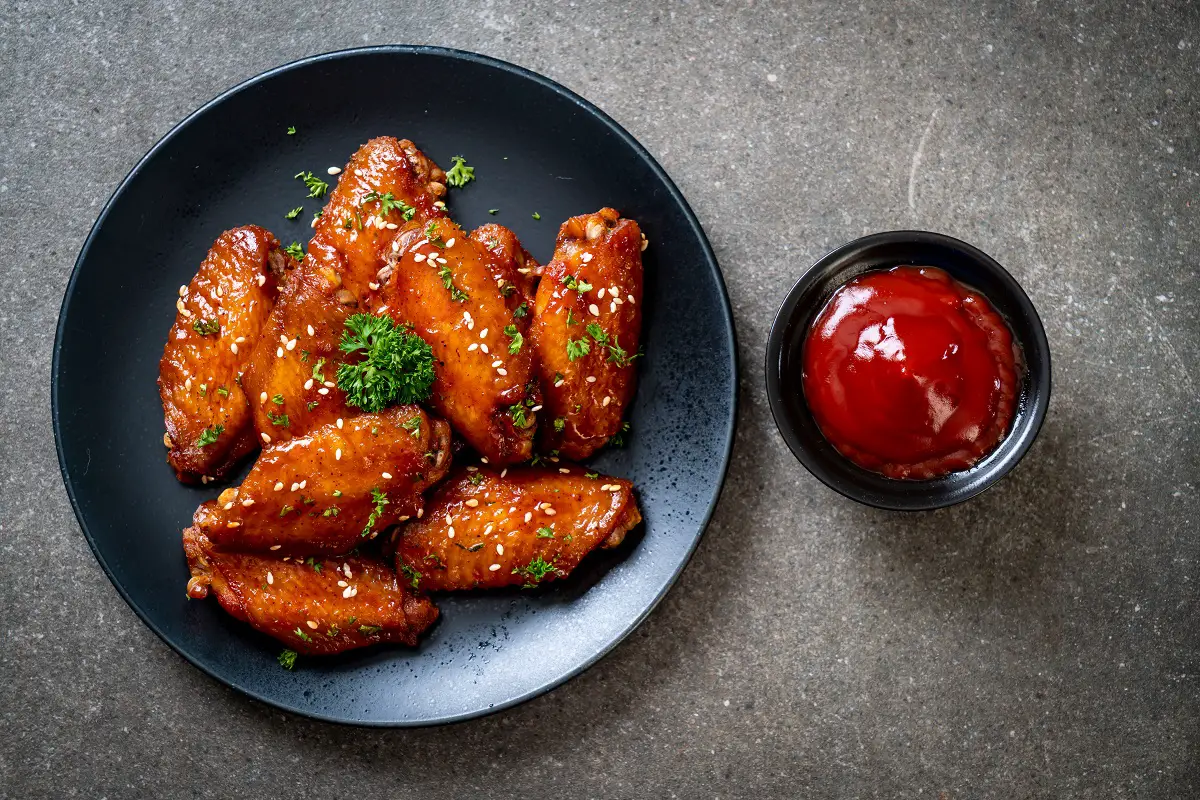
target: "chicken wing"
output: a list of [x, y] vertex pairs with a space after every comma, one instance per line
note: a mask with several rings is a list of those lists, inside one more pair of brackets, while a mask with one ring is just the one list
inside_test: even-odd
[[524, 341], [524, 323], [515, 316], [493, 274], [493, 255], [445, 217], [401, 231], [393, 245], [395, 252], [389, 262], [390, 276], [380, 292], [388, 313], [399, 323], [409, 324], [432, 347], [435, 363], [435, 378], [430, 404], [474, 448], [495, 465], [525, 461], [531, 456], [539, 398], [531, 349]]
[[342, 359], [338, 347], [346, 319], [353, 313], [376, 310], [379, 275], [397, 228], [409, 219], [423, 221], [443, 215], [444, 173], [409, 141], [380, 136], [364, 145], [352, 156], [320, 217], [314, 221], [315, 232], [305, 257], [282, 294], [257, 347], [246, 377], [257, 430], [263, 442], [287, 440], [349, 413], [334, 380], [337, 365]]
[[[506, 227], [495, 223], [488, 223], [470, 232], [469, 238], [483, 245], [491, 255], [492, 274], [514, 313], [528, 321], [528, 310], [533, 306], [537, 284], [542, 268], [521, 244], [515, 233]], [[517, 311], [523, 305], [526, 313]]]
[[408, 589], [385, 563], [373, 559], [350, 557], [321, 560], [283, 560], [267, 555], [220, 551], [198, 529], [192, 526], [183, 532], [184, 547], [191, 574], [187, 590], [189, 597], [203, 599], [213, 590], [221, 606], [232, 616], [306, 654], [332, 654], [381, 642], [397, 642], [415, 646], [419, 636], [435, 622], [439, 612], [429, 599]]
[[243, 226], [220, 234], [188, 286], [180, 288], [177, 311], [160, 364], [158, 386], [165, 417], [164, 443], [169, 449], [168, 460], [182, 482], [203, 482], [224, 477], [239, 460], [257, 447], [257, 438], [242, 382], [251, 355], [275, 303], [278, 283], [283, 279], [290, 260], [271, 233], [258, 226]]
[[641, 257], [644, 239], [636, 222], [623, 218], [613, 209], [605, 208], [596, 213], [571, 218], [560, 227], [553, 260], [545, 266], [537, 291], [530, 337], [539, 366], [544, 402], [541, 436], [546, 448], [576, 460], [588, 458], [621, 429], [623, 414], [636, 389], [636, 371], [632, 362], [637, 356], [640, 341], [643, 276]]
[[534, 585], [568, 575], [595, 547], [615, 547], [642, 519], [629, 481], [586, 473], [582, 467], [564, 464], [560, 469], [518, 467], [499, 472], [489, 468], [458, 470], [434, 492], [423, 519], [411, 522], [398, 531], [397, 569], [412, 585], [428, 591]]
[[345, 553], [392, 524], [423, 512], [422, 492], [439, 481], [450, 467], [450, 432], [447, 423], [431, 418], [417, 406], [400, 406], [375, 414], [362, 414], [333, 422], [300, 437], [266, 447], [240, 487], [226, 489], [217, 500], [204, 503], [197, 510], [192, 523], [221, 549], [296, 555]]

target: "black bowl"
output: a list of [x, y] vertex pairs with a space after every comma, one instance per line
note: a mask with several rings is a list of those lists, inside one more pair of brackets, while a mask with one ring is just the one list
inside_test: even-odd
[[[1014, 278], [992, 258], [965, 242], [941, 234], [917, 231], [893, 231], [870, 235], [842, 245], [819, 260], [802, 275], [781, 305], [768, 340], [766, 372], [768, 398], [777, 425], [788, 446], [807, 469], [828, 486], [847, 497], [878, 508], [912, 511], [933, 509], [955, 504], [980, 494], [1009, 472], [1029, 449], [1043, 423], [1051, 392], [1051, 358], [1044, 330], [1034, 306]], [[901, 265], [940, 267], [956, 279], [982, 293], [1005, 318], [1024, 354], [1025, 364], [1012, 428], [996, 449], [971, 468], [929, 480], [898, 480], [864, 469], [840, 454], [821, 433], [804, 399], [801, 382], [803, 344], [810, 324], [838, 287], [865, 272]]]

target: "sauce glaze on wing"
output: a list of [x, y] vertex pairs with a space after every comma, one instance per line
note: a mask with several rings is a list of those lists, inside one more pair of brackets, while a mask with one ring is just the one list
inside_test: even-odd
[[225, 552], [215, 548], [199, 529], [192, 527], [183, 532], [184, 549], [192, 576], [188, 584], [188, 596], [199, 600], [214, 591], [222, 607], [231, 615], [303, 654], [331, 654], [383, 642], [396, 642], [415, 646], [420, 635], [435, 622], [439, 612], [427, 597], [411, 592], [388, 565], [373, 558], [349, 557], [303, 561], [250, 553]]
[[[315, 231], [305, 257], [282, 294], [256, 350], [245, 380], [251, 397], [257, 431], [263, 442], [286, 440], [351, 413], [335, 383], [336, 366], [343, 358], [338, 348], [346, 320], [352, 313], [377, 311], [376, 293], [395, 232], [408, 218], [420, 222], [444, 215], [445, 174], [409, 141], [383, 137], [370, 140], [357, 151], [346, 166], [314, 226]], [[279, 419], [284, 413], [288, 419], [286, 426]]]
[[524, 340], [525, 321], [515, 316], [494, 276], [494, 256], [449, 219], [443, 218], [402, 230], [396, 239], [388, 281], [381, 289], [383, 304], [396, 323], [409, 324], [431, 346], [435, 361], [435, 379], [429, 404], [439, 414], [446, 418], [467, 442], [495, 465], [521, 462], [531, 457], [539, 397], [531, 349]]
[[574, 217], [561, 225], [553, 260], [545, 267], [538, 287], [530, 336], [538, 361], [544, 400], [541, 434], [543, 446], [577, 461], [589, 457], [621, 429], [623, 413], [636, 390], [636, 370], [633, 362], [640, 344], [643, 273], [641, 254], [645, 241], [636, 222], [622, 218], [610, 207], [596, 213]]
[[[470, 239], [483, 245], [492, 257], [491, 263], [493, 276], [508, 302], [509, 308], [528, 324], [529, 312], [534, 302], [537, 283], [543, 268], [524, 248], [514, 232], [502, 225], [489, 223], [475, 229], [468, 234]], [[525, 313], [517, 312], [521, 305], [525, 305]]]
[[618, 546], [627, 532], [642, 520], [629, 481], [602, 476], [586, 477], [584, 467], [562, 463], [559, 469], [516, 467], [500, 472], [484, 466], [473, 472], [461, 468], [436, 489], [422, 519], [400, 528], [397, 549], [397, 569], [413, 586], [430, 591], [534, 585], [568, 575], [593, 548]]
[[158, 386], [164, 410], [168, 460], [181, 481], [194, 482], [223, 478], [238, 461], [258, 447], [251, 414], [241, 379], [277, 297], [277, 283], [283, 279], [290, 262], [273, 235], [259, 226], [244, 226], [224, 232], [217, 238], [188, 286], [181, 287], [176, 316], [161, 359]]
[[266, 447], [240, 487], [226, 489], [216, 500], [203, 503], [194, 514], [193, 524], [217, 546], [226, 550], [269, 552], [281, 555], [341, 554], [374, 537], [390, 525], [421, 513], [423, 506], [422, 492], [438, 482], [448, 471], [450, 459], [450, 426], [413, 405], [390, 408], [377, 414], [363, 414], [330, 423], [305, 435]]

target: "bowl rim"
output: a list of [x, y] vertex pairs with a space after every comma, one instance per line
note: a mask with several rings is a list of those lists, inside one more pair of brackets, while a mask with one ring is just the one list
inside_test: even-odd
[[[425, 728], [460, 723], [487, 716], [523, 704], [574, 679], [608, 655], [641, 626], [673, 588], [695, 554], [714, 516], [728, 479], [740, 410], [738, 383], [741, 368], [736, 327], [728, 290], [719, 261], [694, 209], [674, 181], [650, 151], [609, 114], [588, 99], [552, 79], [514, 63], [472, 51], [435, 45], [397, 43], [346, 48], [313, 54], [271, 67], [241, 80], [195, 108], [161, 135], [118, 183], [99, 212], [79, 250], [63, 292], [56, 324], [50, 375], [51, 420], [60, 474], [77, 524], [106, 577], [135, 615], [170, 649], [212, 679], [266, 705], [297, 716], [351, 727], [374, 728]], [[721, 448], [721, 470], [698, 522], [698, 531], [656, 595], [617, 635], [571, 669], [515, 697], [479, 709], [436, 718], [413, 720], [352, 720], [291, 705], [217, 672], [170, 638], [120, 584], [92, 534], [68, 469], [63, 441], [59, 395], [60, 358], [66, 333], [66, 316], [78, 282], [80, 270], [98, 234], [118, 198], [166, 145], [186, 128], [236, 94], [279, 75], [323, 63], [374, 55], [430, 56], [483, 65], [528, 80], [570, 101], [585, 113], [595, 118], [644, 162], [668, 190], [668, 198], [682, 209], [686, 224], [694, 233], [704, 255], [700, 266], [712, 270], [720, 302], [720, 325], [725, 329], [733, 387], [730, 396], [730, 410]]]
[[[871, 507], [895, 511], [925, 511], [957, 505], [980, 495], [1009, 473], [1026, 454], [1043, 426], [1052, 390], [1051, 355], [1043, 324], [1033, 303], [1016, 279], [996, 260], [972, 244], [939, 232], [908, 229], [875, 232], [846, 242], [825, 253], [802, 272], [784, 298], [772, 322], [765, 351], [765, 379], [768, 402], [777, 429], [794, 456], [813, 476], [842, 496]], [[834, 453], [858, 472], [887, 481], [894, 491], [878, 491], [851, 480], [842, 480], [825, 469], [823, 456], [819, 456], [796, 427], [784, 396], [783, 358], [788, 342], [799, 320], [808, 316], [809, 305], [803, 302], [831, 266], [855, 253], [859, 256], [838, 267], [835, 274], [850, 271], [861, 265], [865, 254], [876, 247], [892, 244], [912, 244], [943, 248], [958, 253], [997, 278], [1007, 296], [1027, 319], [1028, 336], [1022, 337], [1009, 317], [998, 309], [1024, 352], [1026, 376], [1031, 388], [1024, 422], [1019, 409], [1009, 433], [976, 467], [949, 475], [961, 475], [976, 470], [977, 482], [967, 490], [946, 496], [917, 497], [904, 495], [906, 489], [925, 487], [943, 478], [924, 480], [887, 479], [858, 466], [831, 447]], [[821, 293], [812, 310], [814, 314], [829, 300], [829, 293]], [[992, 456], [1003, 454], [1002, 460], [988, 463]]]

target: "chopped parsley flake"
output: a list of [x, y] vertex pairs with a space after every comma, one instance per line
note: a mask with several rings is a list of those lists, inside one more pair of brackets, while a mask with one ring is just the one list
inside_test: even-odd
[[322, 517], [337, 517], [340, 513], [340, 509], [336, 506], [331, 506], [323, 512]]
[[552, 573], [562, 573], [562, 571], [555, 567], [550, 563], [541, 558], [541, 556], [536, 556], [527, 566], [514, 568], [511, 574], [524, 574], [533, 586]]
[[284, 248], [284, 250], [289, 256], [298, 261], [303, 259], [305, 256], [305, 252], [302, 246], [297, 242], [293, 242]]
[[194, 331], [203, 336], [218, 334], [220, 330], [220, 325], [216, 319], [208, 320], [197, 318], [192, 325]]
[[474, 172], [474, 168], [467, 165], [465, 157], [459, 156], [453, 156], [452, 159], [454, 163], [450, 170], [447, 171], [447, 184], [451, 186], [461, 188], [467, 183], [475, 179]]
[[535, 220], [540, 220], [541, 218], [540, 213], [536, 212], [532, 212], [532, 218]]
[[469, 474], [468, 480], [471, 484], [476, 486], [480, 485], [484, 481], [484, 477], [481, 473], [477, 472], [473, 472]]
[[453, 276], [448, 264], [440, 267], [438, 274], [442, 281], [443, 285], [450, 293], [451, 299], [457, 302], [462, 302], [470, 298], [468, 295], [453, 283]]
[[278, 393], [271, 397], [272, 402], [277, 405], [283, 405], [285, 401], [283, 395]]
[[410, 431], [414, 437], [419, 437], [421, 421], [420, 416], [415, 416], [410, 419], [402, 423], [402, 427], [406, 430]]
[[[278, 663], [285, 669], [290, 670], [294, 668], [298, 653], [290, 649], [284, 649], [278, 654], [277, 659]], [[293, 130], [294, 129], [289, 129], [289, 133]]]
[[267, 415], [272, 425], [286, 428], [290, 426], [290, 421], [287, 414], [274, 414], [268, 410]]
[[358, 629], [361, 634], [366, 635], [373, 635], [382, 631], [382, 626], [360, 625]]
[[224, 431], [224, 425], [216, 425], [212, 427], [204, 429], [196, 442], [197, 446], [202, 447], [215, 443], [217, 439]]
[[406, 221], [412, 219], [416, 212], [416, 208], [407, 204], [402, 200], [397, 200], [391, 192], [381, 194], [372, 190], [363, 197], [362, 204], [374, 201], [379, 201], [378, 216], [384, 217], [394, 210], [399, 210]]
[[528, 315], [528, 311], [527, 302], [522, 302], [520, 306], [514, 311], [514, 318], [518, 319], [523, 318]]
[[292, 209], [285, 214], [285, 218], [291, 220], [296, 218], [303, 210], [303, 206], [299, 206]]
[[554, 419], [553, 424], [554, 430], [557, 432], [561, 432], [564, 430], [566, 421], [565, 418], [560, 417]]
[[219, 386], [216, 390], [217, 394], [221, 395], [222, 397], [227, 398], [230, 396], [230, 391], [227, 387], [223, 386]]
[[491, 215], [495, 215], [500, 210], [499, 209], [493, 209], [489, 209], [488, 212]]
[[514, 427], [521, 428], [525, 428], [529, 426], [529, 421], [527, 416], [526, 405], [519, 403], [509, 407], [509, 413], [513, 420]]
[[618, 432], [611, 437], [608, 442], [611, 446], [618, 448], [623, 448], [627, 445], [626, 435], [630, 430], [630, 423], [626, 421], [627, 422], [623, 422]]
[[554, 538], [554, 532], [552, 528], [548, 527], [542, 527], [537, 530], [537, 538]]
[[402, 573], [408, 580], [414, 589], [419, 588], [419, 581], [422, 576], [421, 572], [406, 564], [400, 564], [399, 567]]
[[376, 487], [371, 491], [374, 507], [370, 514], [366, 525], [361, 535], [365, 537], [369, 535], [372, 529], [384, 512], [385, 506], [390, 504], [387, 494]]
[[574, 361], [586, 355], [590, 352], [590, 344], [584, 336], [577, 340], [567, 339], [566, 348], [567, 354], [570, 361]]
[[562, 283], [570, 290], [575, 290], [581, 293], [584, 293], [592, 289], [592, 284], [579, 279], [573, 275], [567, 275], [562, 278]]
[[505, 327], [504, 333], [512, 339], [508, 349], [510, 354], [516, 354], [520, 352], [523, 342], [523, 336], [514, 325], [511, 324]]
[[289, 126], [286, 131], [287, 135], [295, 135], [296, 133], [296, 127], [294, 126]]
[[302, 179], [309, 191], [308, 197], [313, 198], [318, 198], [324, 196], [328, 191], [329, 186], [326, 182], [314, 176], [311, 171], [303, 171], [295, 175], [294, 179]]
[[313, 367], [312, 372], [312, 376], [315, 381], [324, 383], [325, 379], [323, 372], [323, 368], [326, 362], [325, 358], [321, 356]]
[[298, 627], [294, 631], [295, 635], [299, 638], [306, 642], [311, 642], [312, 640], [310, 636]]

